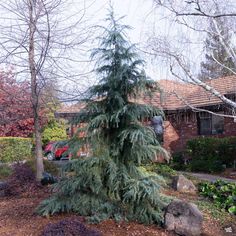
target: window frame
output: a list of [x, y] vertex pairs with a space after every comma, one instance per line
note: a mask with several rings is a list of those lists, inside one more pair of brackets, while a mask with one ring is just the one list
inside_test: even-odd
[[[216, 115], [210, 113], [204, 112], [199, 112], [197, 116], [197, 123], [198, 131], [198, 135], [216, 135], [223, 134], [224, 132], [224, 117], [221, 117], [223, 121], [222, 125], [222, 129], [218, 129], [218, 130], [213, 127], [214, 119]], [[203, 123], [200, 121], [203, 121], [204, 120], [209, 122], [209, 126], [207, 131], [207, 128], [202, 128]], [[218, 113], [223, 114], [222, 112], [216, 112], [216, 114]]]

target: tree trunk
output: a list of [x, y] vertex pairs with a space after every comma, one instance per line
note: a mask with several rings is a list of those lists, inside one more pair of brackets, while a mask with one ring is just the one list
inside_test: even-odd
[[39, 182], [42, 178], [42, 175], [44, 171], [43, 161], [42, 144], [41, 139], [40, 126], [38, 114], [38, 110], [34, 111], [34, 125], [35, 143], [35, 147], [36, 165], [36, 177]]
[[35, 145], [36, 167], [36, 177], [39, 182], [41, 180], [43, 171], [44, 171], [43, 160], [42, 146], [40, 129], [39, 110], [39, 92], [37, 86], [37, 73], [35, 63], [35, 58], [34, 35], [36, 30], [35, 21], [33, 15], [33, 4], [34, 4], [33, 0], [28, 0], [29, 4], [28, 3], [29, 9], [29, 20], [30, 18], [29, 25], [30, 32], [29, 43], [29, 66], [31, 78], [31, 92], [32, 104], [34, 116], [34, 123]]

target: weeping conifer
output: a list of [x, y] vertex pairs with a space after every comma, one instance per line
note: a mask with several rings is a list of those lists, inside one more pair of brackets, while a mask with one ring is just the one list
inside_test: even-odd
[[91, 157], [73, 161], [67, 165], [65, 171], [71, 174], [55, 185], [56, 192], [51, 198], [42, 202], [38, 209], [39, 214], [47, 215], [62, 212], [75, 212], [81, 215], [87, 216], [94, 222], [110, 218], [118, 220], [136, 220], [142, 223], [160, 223], [162, 219], [163, 200], [160, 193], [160, 185], [162, 178], [157, 175], [144, 172], [138, 167], [143, 163], [151, 162], [158, 152], [164, 152], [157, 140], [152, 128], [144, 125], [144, 121], [162, 113], [159, 109], [148, 105], [139, 104], [134, 102], [140, 95], [149, 94], [156, 89], [156, 83], [147, 77], [142, 69], [144, 61], [140, 60], [136, 52], [136, 48], [127, 41], [125, 31], [130, 27], [120, 24], [114, 17], [113, 11], [111, 11], [108, 18], [109, 25], [104, 30], [99, 48], [92, 53], [92, 57], [97, 59], [97, 73], [100, 79], [99, 83], [89, 89], [88, 99], [84, 102], [88, 105], [78, 114], [77, 123], [86, 123], [86, 142], [90, 143]]

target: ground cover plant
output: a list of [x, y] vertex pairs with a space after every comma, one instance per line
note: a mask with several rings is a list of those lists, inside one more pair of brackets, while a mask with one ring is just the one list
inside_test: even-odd
[[[139, 222], [149, 224], [161, 222], [165, 203], [160, 192], [160, 178], [157, 174], [147, 175], [139, 169], [140, 165], [152, 161], [158, 152], [162, 152], [162, 155], [167, 156], [166, 152], [161, 147], [152, 128], [146, 126], [141, 122], [163, 113], [157, 108], [149, 105], [139, 104], [134, 100], [145, 94], [149, 95], [158, 88], [156, 83], [147, 77], [142, 68], [144, 63], [138, 56], [135, 46], [130, 44], [126, 38], [126, 31], [130, 27], [120, 24], [120, 20], [115, 19], [112, 9], [107, 19], [108, 25], [100, 39], [100, 47], [92, 53], [92, 57], [97, 60], [97, 73], [100, 79], [99, 83], [89, 89], [85, 107], [78, 116], [77, 123], [88, 124], [84, 128], [86, 135], [76, 146], [78, 148], [86, 141], [90, 146], [92, 153], [91, 157], [72, 161], [65, 167], [65, 171], [70, 173], [70, 177], [66, 177], [55, 186], [56, 193], [50, 198], [42, 202], [38, 209], [39, 214], [48, 215], [60, 212], [75, 212], [84, 216], [89, 216], [89, 220], [96, 222], [110, 218], [117, 220], [135, 220]], [[101, 152], [96, 152], [98, 146], [103, 147]]]
[[148, 171], [154, 172], [162, 176], [167, 178], [171, 178], [176, 175], [177, 175], [177, 173], [173, 168], [172, 169], [170, 165], [166, 164], [154, 163], [150, 163], [152, 164], [144, 165], [144, 168]]
[[219, 180], [214, 183], [201, 183], [199, 186], [199, 191], [201, 195], [210, 198], [215, 204], [221, 208], [225, 209], [230, 213], [232, 213], [236, 215], [236, 184], [232, 183], [227, 183], [223, 181]]

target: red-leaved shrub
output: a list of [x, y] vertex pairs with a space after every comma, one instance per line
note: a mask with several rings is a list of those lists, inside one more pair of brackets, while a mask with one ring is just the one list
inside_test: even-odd
[[51, 223], [47, 225], [41, 235], [42, 236], [102, 236], [102, 235], [99, 231], [88, 229], [82, 222], [77, 219], [73, 218], [68, 218], [70, 219], [65, 219], [60, 221], [57, 223]]
[[37, 184], [35, 174], [29, 166], [30, 165], [19, 163], [13, 166], [13, 172], [11, 176], [9, 178], [7, 182], [7, 186], [5, 190], [5, 195], [9, 196], [16, 195], [20, 195], [20, 194], [25, 192], [26, 191], [30, 191], [35, 189], [38, 188], [39, 185]]

